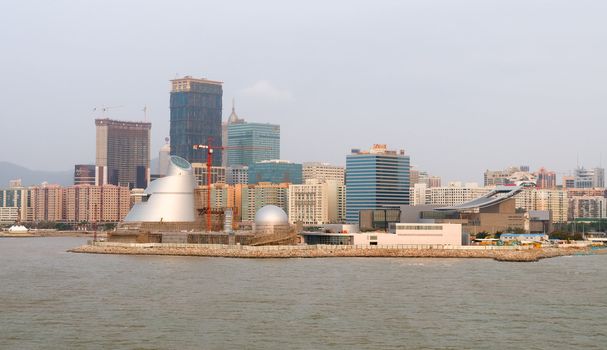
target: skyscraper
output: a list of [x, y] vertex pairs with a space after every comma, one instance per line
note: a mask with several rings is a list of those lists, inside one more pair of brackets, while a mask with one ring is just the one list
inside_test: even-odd
[[[207, 144], [210, 138], [212, 146], [222, 146], [222, 129], [221, 125], [222, 111], [222, 82], [203, 79], [196, 79], [189, 76], [183, 78], [171, 80], [172, 86], [170, 97], [170, 150], [172, 155], [177, 155], [193, 163], [206, 163], [206, 152], [199, 150], [194, 150], [192, 146], [196, 144]], [[222, 166], [222, 152], [213, 152], [212, 164], [216, 166]]]
[[118, 121], [107, 119], [95, 119], [96, 129], [96, 185], [112, 184], [131, 188], [146, 188], [148, 183], [150, 174], [150, 137], [151, 123], [142, 122]]
[[357, 149], [353, 149], [351, 154], [347, 156], [346, 163], [346, 222], [351, 223], [357, 223], [359, 219], [359, 210], [364, 209], [377, 209], [389, 207], [396, 207], [409, 204], [410, 158], [404, 154], [404, 150], [396, 151], [388, 150], [385, 144], [376, 144], [368, 151], [361, 151]]
[[247, 122], [243, 119], [238, 118], [233, 107], [232, 112], [227, 122], [227, 145], [234, 148], [227, 150], [227, 165], [231, 167], [234, 166], [250, 166], [255, 163], [260, 161], [280, 159], [280, 125], [265, 123], [253, 123]]

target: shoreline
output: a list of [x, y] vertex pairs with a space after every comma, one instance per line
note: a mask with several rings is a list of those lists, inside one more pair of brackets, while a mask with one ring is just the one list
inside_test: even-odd
[[497, 261], [514, 262], [534, 262], [547, 258], [576, 255], [587, 255], [592, 254], [590, 248], [575, 248], [571, 247], [563, 248], [487, 248], [475, 247], [449, 248], [415, 247], [398, 248], [377, 246], [373, 247], [333, 246], [260, 246], [256, 247], [248, 246], [175, 244], [143, 244], [95, 242], [92, 244], [86, 245], [67, 250], [73, 253], [98, 254], [141, 255], [188, 256], [261, 259], [268, 258], [313, 258], [346, 257], [357, 257], [446, 258], [460, 258], [493, 259]]
[[[94, 233], [90, 231], [30, 231], [26, 233], [18, 233], [0, 232], [0, 238], [28, 238], [51, 237], [80, 237], [93, 238]], [[98, 238], [104, 238], [108, 235], [104, 232], [98, 232], [97, 235]]]

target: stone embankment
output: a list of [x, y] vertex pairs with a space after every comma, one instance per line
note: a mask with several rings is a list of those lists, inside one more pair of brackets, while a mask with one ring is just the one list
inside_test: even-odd
[[326, 245], [318, 246], [267, 246], [263, 247], [214, 245], [172, 244], [138, 244], [103, 242], [94, 242], [94, 243], [69, 250], [70, 252], [81, 253], [141, 255], [162, 255], [216, 257], [247, 258], [310, 258], [333, 257], [399, 257], [422, 258], [487, 258], [499, 261], [524, 262], [531, 262], [546, 258], [569, 255], [590, 254], [589, 248], [542, 248], [486, 247], [388, 247], [330, 246]]

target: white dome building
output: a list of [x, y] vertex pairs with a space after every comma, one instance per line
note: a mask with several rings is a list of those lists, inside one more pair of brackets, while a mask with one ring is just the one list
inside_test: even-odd
[[266, 205], [257, 211], [255, 218], [255, 223], [254, 232], [260, 234], [283, 233], [287, 233], [292, 229], [288, 221], [288, 216], [282, 208], [274, 205]]
[[257, 212], [255, 216], [255, 225], [269, 225], [284, 224], [288, 224], [288, 217], [284, 210], [277, 206], [273, 205], [266, 205]]

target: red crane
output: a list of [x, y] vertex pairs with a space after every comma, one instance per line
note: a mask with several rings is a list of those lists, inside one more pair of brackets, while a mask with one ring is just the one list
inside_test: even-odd
[[205, 213], [206, 213], [206, 223], [207, 231], [212, 231], [211, 226], [211, 216], [212, 212], [211, 207], [211, 184], [212, 176], [211, 178], [212, 159], [213, 151], [216, 150], [222, 151], [227, 150], [269, 150], [272, 148], [266, 147], [257, 147], [235, 146], [213, 146], [212, 143], [213, 138], [209, 137], [207, 140], [207, 144], [197, 144], [193, 145], [193, 150], [205, 149], [207, 154], [206, 161], [207, 169], [207, 184], [206, 203], [207, 205]]

